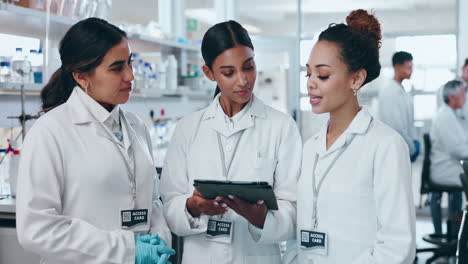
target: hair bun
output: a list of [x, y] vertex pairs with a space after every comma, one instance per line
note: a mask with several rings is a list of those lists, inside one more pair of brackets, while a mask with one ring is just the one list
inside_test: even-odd
[[351, 12], [346, 18], [346, 22], [350, 29], [354, 31], [368, 36], [376, 41], [376, 44], [379, 48], [381, 45], [381, 41], [382, 37], [380, 24], [374, 14], [370, 14], [365, 10], [359, 9]]

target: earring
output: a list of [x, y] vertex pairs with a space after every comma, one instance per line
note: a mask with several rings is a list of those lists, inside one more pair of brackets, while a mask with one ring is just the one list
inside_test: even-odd
[[88, 94], [88, 90], [89, 84], [86, 84], [85, 89], [85, 93]]
[[357, 96], [357, 89], [355, 90], [353, 90], [353, 95], [356, 96]]

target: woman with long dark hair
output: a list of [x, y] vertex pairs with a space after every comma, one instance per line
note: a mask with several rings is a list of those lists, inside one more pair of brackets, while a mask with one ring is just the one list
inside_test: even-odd
[[[294, 237], [296, 184], [300, 169], [301, 151], [301, 139], [294, 120], [289, 116], [266, 105], [253, 94], [256, 75], [256, 67], [254, 57], [254, 48], [247, 32], [241, 25], [234, 21], [227, 21], [213, 26], [205, 33], [202, 44], [202, 53], [205, 63], [203, 70], [206, 76], [217, 84], [218, 92], [210, 106], [186, 117], [179, 122], [170, 144], [161, 178], [162, 196], [165, 207], [165, 215], [172, 232], [184, 238], [183, 263], [281, 263], [279, 242]], [[193, 184], [195, 179], [242, 181], [266, 181], [273, 187], [278, 202], [279, 210], [268, 210], [263, 200], [252, 204], [233, 196], [227, 197], [218, 197], [214, 200], [206, 199], [194, 189]], [[223, 226], [218, 231], [216, 226]]]
[[42, 263], [159, 263], [165, 263], [169, 254], [176, 253], [165, 245], [171, 242], [169, 232], [159, 200], [159, 185], [152, 157], [152, 149], [149, 134], [142, 120], [118, 106], [128, 101], [132, 87], [133, 76], [130, 49], [125, 32], [101, 19], [91, 18], [79, 22], [70, 28], [61, 41], [59, 51], [62, 64], [41, 92], [43, 115], [34, 124], [25, 140], [20, 164], [17, 197], [17, 228], [19, 241], [25, 248], [42, 256]]

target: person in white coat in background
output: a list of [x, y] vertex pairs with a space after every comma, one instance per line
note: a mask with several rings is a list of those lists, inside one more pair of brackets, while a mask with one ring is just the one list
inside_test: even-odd
[[[459, 109], [457, 114], [461, 119], [463, 125], [466, 130], [468, 130], [468, 104], [466, 104], [461, 108], [463, 109]], [[468, 86], [468, 58], [466, 58], [462, 67], [461, 68], [461, 73], [460, 80], [465, 83], [464, 84]], [[466, 92], [468, 93], [468, 89]]]
[[[468, 158], [468, 134], [466, 130], [463, 126], [463, 121], [457, 116], [456, 111], [464, 107], [466, 99], [466, 86], [461, 80], [453, 80], [446, 83], [443, 87], [443, 94], [444, 104], [439, 110], [433, 121], [430, 134], [432, 147], [431, 156], [431, 178], [436, 184], [451, 186], [462, 186], [461, 181], [459, 176], [463, 171], [460, 160]], [[453, 223], [451, 236], [455, 237], [458, 233], [459, 225], [455, 219], [455, 215], [461, 211], [462, 207], [462, 192], [451, 192], [449, 195], [449, 220]], [[442, 193], [435, 192], [431, 194], [431, 212], [436, 236], [442, 235], [442, 222], [441, 201]]]
[[392, 58], [392, 63], [394, 70], [394, 78], [390, 80], [386, 86], [379, 91], [378, 102], [378, 116], [380, 120], [396, 131], [404, 138], [408, 145], [410, 154], [411, 161], [414, 162], [420, 154], [420, 142], [418, 141], [414, 125], [414, 116], [413, 101], [411, 95], [407, 93], [402, 85], [403, 80], [411, 78], [413, 67], [413, 58], [411, 54], [403, 51], [399, 51], [394, 54]]
[[[162, 199], [165, 205], [165, 214], [171, 231], [184, 239], [182, 263], [251, 263], [281, 263], [279, 242], [290, 239], [294, 236], [296, 209], [296, 185], [300, 170], [301, 156], [301, 139], [297, 126], [291, 117], [266, 105], [253, 94], [256, 77], [256, 67], [254, 57], [254, 49], [247, 31], [238, 23], [232, 20], [214, 25], [204, 35], [201, 49], [205, 64], [202, 69], [208, 78], [217, 83], [217, 92], [212, 103], [206, 108], [185, 117], [178, 123], [170, 144], [161, 176]], [[266, 181], [273, 187], [278, 203], [279, 210], [269, 211], [263, 201], [253, 204], [241, 200], [237, 197], [219, 197], [215, 200], [206, 200], [193, 188], [194, 179], [241, 181]], [[232, 232], [227, 232], [225, 237], [206, 234], [208, 221], [225, 221], [231, 228]]]
[[312, 108], [314, 113], [330, 113], [329, 120], [316, 135], [307, 141], [304, 147], [301, 175], [298, 183], [297, 218], [297, 245], [290, 243], [284, 262], [324, 264], [350, 263], [354, 264], [375, 263], [385, 264], [412, 263], [415, 255], [415, 214], [411, 183], [411, 168], [407, 146], [403, 138], [389, 127], [373, 117], [365, 107], [359, 106], [356, 94], [359, 89], [379, 76], [381, 67], [379, 63], [379, 49], [381, 41], [380, 24], [375, 16], [362, 9], [353, 11], [346, 18], [346, 24], [332, 24], [319, 35], [318, 41], [312, 49], [307, 65], [308, 91]]
[[130, 49], [125, 32], [103, 20], [96, 18], [90, 18], [73, 25], [61, 40], [59, 49], [62, 65], [54, 74], [41, 92], [43, 114], [33, 126], [26, 137], [20, 162], [17, 197], [17, 231], [19, 241], [24, 248], [42, 256], [41, 263], [119, 263], [138, 264], [167, 263], [168, 254], [175, 254], [174, 250], [167, 247], [165, 242], [171, 243], [171, 237], [159, 199], [158, 180], [153, 161], [149, 134], [143, 122], [136, 116], [118, 107], [129, 100], [133, 77]]

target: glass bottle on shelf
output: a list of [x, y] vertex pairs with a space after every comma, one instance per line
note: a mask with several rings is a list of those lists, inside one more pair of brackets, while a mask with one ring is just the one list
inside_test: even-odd
[[170, 92], [174, 92], [176, 91], [178, 87], [177, 78], [178, 78], [177, 73], [178, 64], [176, 59], [174, 55], [173, 56], [172, 54], [168, 56], [167, 65], [167, 72], [166, 79], [167, 77], [166, 85], [166, 89], [170, 91]]
[[31, 72], [31, 83], [42, 83], [42, 74], [43, 68], [42, 66], [43, 62], [42, 53], [38, 53], [40, 52], [36, 50], [31, 50], [30, 52]]
[[143, 78], [144, 82], [143, 80], [144, 86], [143, 84], [143, 89], [145, 92], [149, 92], [151, 89], [151, 75], [153, 74], [150, 63], [146, 62], [144, 64]]
[[32, 73], [31, 66], [31, 62], [30, 57], [28, 53], [23, 53], [22, 73], [22, 83], [26, 84], [31, 83], [33, 83]]
[[1, 61], [0, 64], [0, 82], [4, 83], [9, 82], [10, 82], [11, 71], [10, 62], [8, 61]]
[[12, 58], [11, 67], [11, 82], [16, 83], [22, 83], [23, 81], [23, 65], [24, 59], [23, 52], [22, 48], [16, 48], [16, 50]]

